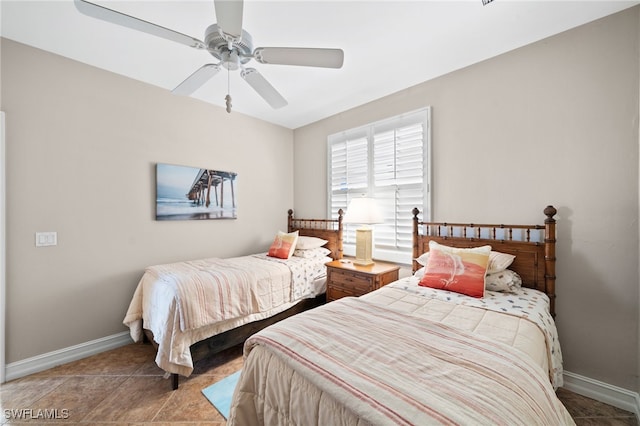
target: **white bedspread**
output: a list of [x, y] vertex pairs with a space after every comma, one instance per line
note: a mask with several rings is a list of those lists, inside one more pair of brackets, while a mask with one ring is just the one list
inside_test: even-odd
[[406, 277], [387, 286], [381, 291], [370, 293], [362, 297], [372, 302], [397, 309], [412, 315], [451, 325], [468, 331], [472, 331], [515, 347], [526, 353], [543, 368], [549, 372], [549, 378], [555, 388], [563, 386], [563, 373], [562, 356], [556, 325], [549, 311], [550, 306], [548, 296], [542, 292], [527, 288], [519, 288], [516, 294], [487, 291], [483, 298], [475, 298], [444, 290], [439, 290], [417, 285], [419, 281], [416, 277]]
[[189, 376], [193, 368], [189, 347], [194, 343], [246, 323], [269, 317], [287, 309], [300, 300], [317, 296], [314, 280], [325, 273], [324, 265], [331, 258], [307, 259], [293, 257], [289, 260], [271, 258], [262, 254], [225, 259], [214, 258], [152, 266], [147, 268], [137, 287], [123, 322], [130, 328], [130, 333], [135, 342], [143, 339], [143, 327], [151, 331], [158, 348], [156, 363], [167, 372]]
[[[285, 320], [254, 335], [245, 344], [245, 363], [233, 400], [228, 426], [254, 424], [287, 425], [326, 424], [337, 425], [362, 425], [497, 424], [556, 425], [573, 424], [573, 420], [557, 398], [544, 369], [520, 349], [474, 332], [427, 319], [413, 310], [402, 312], [400, 306], [416, 306], [412, 303], [400, 302], [389, 307], [379, 303], [378, 295], [407, 291], [399, 288], [382, 288], [366, 298], [345, 298]], [[485, 310], [463, 306], [464, 310]], [[444, 302], [438, 301], [434, 307], [441, 307]]]

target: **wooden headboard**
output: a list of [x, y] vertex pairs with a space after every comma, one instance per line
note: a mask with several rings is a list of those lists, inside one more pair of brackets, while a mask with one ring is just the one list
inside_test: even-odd
[[324, 246], [331, 251], [331, 256], [335, 261], [343, 258], [343, 209], [338, 210], [338, 219], [298, 219], [293, 217], [293, 210], [288, 209], [288, 232], [299, 231], [299, 235], [306, 236], [311, 236], [323, 239], [329, 242]]
[[550, 300], [550, 312], [555, 318], [555, 275], [556, 259], [555, 255], [556, 233], [556, 222], [553, 217], [558, 211], [552, 206], [548, 206], [543, 210], [546, 217], [543, 225], [520, 225], [426, 222], [422, 222], [418, 219], [419, 209], [413, 208], [413, 272], [422, 266], [415, 261], [421, 254], [429, 251], [429, 241], [433, 240], [441, 244], [462, 248], [480, 246], [488, 244], [492, 246], [492, 250], [517, 256], [509, 269], [513, 270], [521, 276], [523, 282], [523, 286], [536, 289], [547, 294]]

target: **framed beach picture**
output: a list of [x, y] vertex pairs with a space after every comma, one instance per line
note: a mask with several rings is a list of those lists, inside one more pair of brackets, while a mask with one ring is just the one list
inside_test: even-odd
[[156, 220], [193, 220], [216, 219], [237, 219], [237, 206], [237, 173], [224, 171], [158, 163], [156, 167]]

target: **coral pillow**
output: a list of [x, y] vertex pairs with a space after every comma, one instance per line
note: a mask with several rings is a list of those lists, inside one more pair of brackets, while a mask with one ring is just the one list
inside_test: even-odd
[[290, 233], [286, 233], [279, 231], [274, 240], [268, 252], [268, 256], [273, 257], [284, 259], [289, 259], [295, 250], [298, 237], [298, 231]]
[[491, 249], [490, 245], [473, 248], [458, 248], [441, 245], [433, 241], [429, 241], [429, 256], [424, 275], [419, 282], [420, 286], [446, 290], [479, 298], [484, 297], [485, 280]]
[[[513, 255], [495, 251], [491, 251], [489, 261], [487, 272], [488, 274], [492, 274], [506, 270], [513, 262], [516, 256]], [[421, 266], [426, 266], [429, 256], [429, 252], [427, 252], [422, 254], [422, 255], [415, 259]]]

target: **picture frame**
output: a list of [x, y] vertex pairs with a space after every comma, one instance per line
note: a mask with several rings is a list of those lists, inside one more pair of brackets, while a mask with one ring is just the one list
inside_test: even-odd
[[237, 173], [225, 171], [162, 163], [156, 163], [156, 220], [198, 220], [221, 219], [237, 219]]

